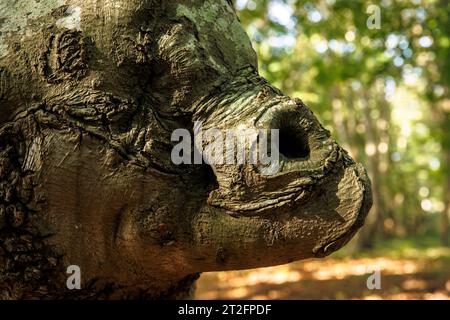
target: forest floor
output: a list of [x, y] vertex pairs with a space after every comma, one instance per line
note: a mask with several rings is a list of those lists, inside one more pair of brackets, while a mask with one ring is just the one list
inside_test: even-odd
[[[196, 299], [203, 299], [450, 299], [450, 248], [443, 248], [436, 245], [433, 241], [423, 240], [396, 240], [383, 243], [369, 252], [363, 252], [351, 255], [344, 251], [340, 251], [324, 259], [311, 259], [274, 267], [237, 271], [204, 273], [198, 281]], [[367, 286], [367, 278], [379, 270], [381, 288], [370, 290]]]

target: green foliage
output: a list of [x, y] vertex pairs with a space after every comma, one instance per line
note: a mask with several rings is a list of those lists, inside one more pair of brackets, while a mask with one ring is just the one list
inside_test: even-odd
[[371, 243], [375, 239], [412, 234], [438, 233], [440, 221], [437, 217], [443, 215], [450, 198], [446, 184], [450, 179], [450, 115], [449, 89], [450, 85], [450, 5], [448, 0], [384, 0], [371, 2], [380, 9], [380, 29], [370, 29], [367, 25], [369, 3], [361, 0], [237, 0], [236, 4], [240, 19], [250, 36], [259, 57], [260, 73], [290, 96], [301, 97], [332, 132], [338, 141], [369, 169], [375, 193], [374, 217], [364, 229]]

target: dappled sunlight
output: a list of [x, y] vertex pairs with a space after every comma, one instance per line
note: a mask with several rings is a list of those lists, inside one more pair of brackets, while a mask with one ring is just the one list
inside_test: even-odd
[[370, 295], [363, 298], [363, 300], [381, 300], [385, 299], [394, 300], [416, 300], [420, 299], [425, 300], [448, 300], [449, 298], [448, 292], [441, 291], [439, 292], [422, 294], [406, 293], [394, 294], [386, 298], [379, 295]]
[[[211, 273], [203, 274], [199, 281], [196, 298], [201, 299], [450, 299], [450, 264], [449, 255], [444, 255], [448, 250], [428, 249], [430, 255], [419, 259], [385, 257], [345, 259], [330, 258], [301, 261], [281, 266], [249, 270]], [[366, 280], [375, 271], [380, 271], [381, 279], [381, 290], [368, 290]]]
[[409, 280], [405, 280], [402, 285], [402, 288], [406, 290], [422, 290], [426, 289], [427, 285], [426, 281], [414, 279], [407, 279]]
[[386, 258], [379, 258], [371, 259], [368, 258], [364, 259], [337, 261], [331, 259], [324, 261], [313, 260], [305, 262], [303, 268], [306, 272], [310, 272], [310, 278], [320, 280], [339, 279], [343, 279], [349, 276], [362, 275], [369, 274], [375, 270], [379, 270], [383, 273], [390, 274], [410, 274], [418, 271], [419, 267], [419, 263], [417, 261], [407, 260], [394, 260]]
[[284, 266], [266, 268], [256, 269], [252, 271], [244, 272], [238, 272], [235, 274], [232, 272], [222, 272], [217, 274], [217, 277], [220, 282], [222, 282], [217, 285], [222, 288], [239, 287], [244, 283], [247, 285], [256, 285], [261, 283], [278, 284], [293, 282], [299, 281], [302, 276], [300, 272], [292, 270], [290, 270], [289, 265], [282, 265]]

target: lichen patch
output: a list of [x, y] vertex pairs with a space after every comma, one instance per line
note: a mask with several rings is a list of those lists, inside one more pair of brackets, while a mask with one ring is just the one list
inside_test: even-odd
[[60, 28], [65, 28], [71, 30], [75, 30], [80, 31], [81, 29], [81, 8], [77, 6], [69, 6], [66, 11], [67, 16], [60, 19], [56, 21], [56, 26]]

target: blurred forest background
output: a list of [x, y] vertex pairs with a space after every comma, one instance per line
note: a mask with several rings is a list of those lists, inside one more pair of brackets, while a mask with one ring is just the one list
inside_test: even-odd
[[[262, 269], [204, 274], [199, 281], [197, 298], [210, 299], [218, 298], [345, 299], [353, 298], [384, 299], [450, 299], [450, 96], [450, 4], [448, 0], [386, 0], [376, 1], [348, 0], [236, 0], [235, 5], [240, 19], [251, 39], [259, 58], [259, 73], [290, 96], [301, 98], [356, 160], [365, 164], [372, 181], [374, 204], [365, 225], [352, 242], [329, 258], [296, 262], [288, 265]], [[378, 270], [381, 276], [381, 290], [369, 290], [366, 285], [367, 276]]]

